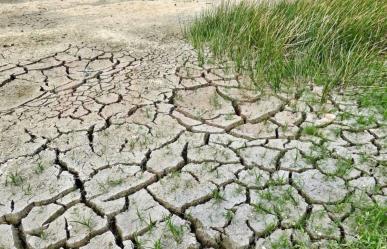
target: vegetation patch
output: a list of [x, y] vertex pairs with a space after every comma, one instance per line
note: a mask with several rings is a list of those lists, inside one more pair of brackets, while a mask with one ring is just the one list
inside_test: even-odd
[[[383, 99], [374, 99], [367, 97], [377, 95], [386, 96], [386, 88], [381, 85], [386, 76], [386, 37], [387, 23], [386, 16], [387, 6], [384, 1], [366, 0], [322, 0], [318, 1], [302, 0], [289, 1], [281, 0], [275, 3], [269, 1], [258, 4], [251, 1], [243, 1], [237, 4], [228, 2], [224, 2], [215, 9], [210, 9], [197, 18], [186, 30], [187, 37], [198, 51], [200, 60], [204, 63], [208, 59], [225, 59], [234, 61], [236, 70], [248, 74], [257, 86], [269, 85], [276, 90], [291, 86], [301, 86], [311, 83], [324, 86], [324, 97], [333, 87], [361, 86], [367, 89], [372, 86], [372, 92], [368, 92], [360, 102], [366, 106], [380, 106]], [[211, 53], [206, 53], [208, 48]], [[211, 54], [205, 58], [205, 54]]]
[[387, 206], [381, 206], [376, 204], [363, 209], [356, 215], [355, 220], [357, 225], [355, 229], [358, 234], [358, 239], [348, 243], [342, 248], [362, 248], [377, 249], [384, 248], [387, 244]]

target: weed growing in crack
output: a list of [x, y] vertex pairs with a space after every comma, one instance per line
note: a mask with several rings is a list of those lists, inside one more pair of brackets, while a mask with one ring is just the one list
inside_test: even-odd
[[195, 112], [195, 116], [199, 118], [200, 120], [202, 118], [204, 114], [208, 112], [207, 110], [196, 110]]
[[260, 198], [260, 202], [256, 203], [255, 209], [262, 210], [266, 212], [270, 209], [274, 211], [277, 216], [285, 218], [287, 216], [291, 209], [298, 206], [298, 200], [294, 196], [293, 190], [290, 186], [280, 192], [272, 191], [275, 189], [267, 189], [259, 193]]
[[330, 108], [332, 107], [326, 104], [322, 104], [320, 99], [320, 105], [318, 110], [315, 110], [315, 112], [317, 115], [318, 116], [323, 115], [329, 113], [333, 113], [339, 111], [335, 108]]
[[145, 219], [143, 215], [138, 208], [137, 206], [136, 210], [136, 214], [138, 219], [141, 223], [145, 223]]
[[204, 54], [202, 50], [199, 50], [197, 54], [198, 56], [198, 62], [199, 66], [203, 66], [205, 64], [206, 60]]
[[122, 178], [118, 179], [110, 179], [110, 177], [108, 177], [107, 184], [112, 187], [118, 186], [122, 184], [123, 183], [123, 179]]
[[375, 159], [371, 156], [366, 153], [362, 153], [358, 154], [360, 155], [360, 163], [364, 164], [365, 163], [371, 162], [375, 162]]
[[285, 191], [283, 200], [284, 199], [285, 201], [289, 201], [293, 204], [291, 205], [297, 206], [298, 202], [293, 195], [293, 191], [292, 188], [288, 187]]
[[303, 128], [303, 133], [307, 135], [314, 136], [319, 136], [319, 134], [320, 136], [319, 131], [317, 127], [313, 125], [310, 125]]
[[193, 220], [194, 219], [192, 214], [191, 211], [187, 211], [189, 212], [186, 212], [185, 217], [187, 220]]
[[346, 200], [340, 203], [337, 203], [333, 205], [329, 206], [329, 211], [333, 213], [342, 213], [346, 211], [350, 206], [350, 202], [349, 204]]
[[133, 150], [135, 145], [138, 144], [140, 148], [147, 148], [147, 147], [150, 143], [151, 141], [149, 137], [143, 134], [144, 135], [136, 136], [136, 140], [134, 140], [132, 141], [133, 145], [131, 146], [131, 150]]
[[23, 191], [25, 195], [32, 195], [33, 191], [32, 190], [31, 184], [26, 185], [28, 186], [22, 186], [22, 191]]
[[98, 187], [101, 191], [105, 193], [108, 192], [109, 189], [108, 188], [106, 184], [102, 182], [97, 180], [96, 182], [97, 182]]
[[174, 183], [170, 183], [166, 182], [169, 184], [170, 184], [169, 187], [169, 191], [173, 193], [177, 191], [180, 187], [180, 183], [176, 181], [172, 182]]
[[334, 137], [339, 137], [342, 132], [342, 129], [340, 128], [335, 128], [332, 130], [334, 135], [336, 136]]
[[231, 221], [233, 218], [235, 214], [230, 210], [226, 210], [228, 211], [224, 211], [226, 212], [223, 214], [227, 222], [227, 223]]
[[24, 180], [24, 179], [21, 174], [17, 171], [13, 172], [10, 172], [6, 177], [5, 186], [9, 186], [7, 185], [9, 184], [13, 186], [21, 186], [23, 184]]
[[251, 204], [253, 207], [255, 212], [259, 214], [263, 214], [272, 213], [270, 212], [260, 203], [251, 203]]
[[145, 249], [144, 244], [145, 243], [141, 240], [140, 239], [138, 236], [135, 236], [134, 239], [134, 243], [136, 247], [136, 248], [141, 249]]
[[170, 145], [168, 145], [164, 148], [167, 150], [163, 153], [168, 156], [174, 155], [173, 154], [173, 153], [172, 149]]
[[152, 118], [151, 111], [147, 106], [145, 109], [146, 118], [147, 117], [148, 119]]
[[245, 188], [241, 185], [238, 184], [234, 191], [235, 192], [235, 196], [237, 196], [241, 194], [245, 191]]
[[216, 109], [220, 109], [222, 106], [222, 105], [219, 99], [220, 98], [216, 92], [213, 92], [215, 93], [211, 96], [210, 100], [210, 104]]
[[216, 169], [216, 166], [215, 166], [208, 162], [204, 162], [202, 165], [203, 165], [203, 168], [206, 172], [210, 173]]
[[131, 152], [132, 151], [133, 151], [135, 147], [137, 139], [138, 138], [134, 139], [128, 141], [127, 145]]
[[186, 189], [190, 189], [193, 188], [194, 184], [194, 182], [189, 180], [184, 182], [184, 186]]
[[286, 133], [289, 129], [289, 124], [287, 123], [286, 122], [284, 126], [283, 124], [280, 128], [282, 132]]
[[218, 180], [220, 176], [221, 178], [221, 174], [219, 170], [217, 169], [215, 169], [214, 173], [215, 171], [215, 176]]
[[271, 241], [271, 248], [274, 249], [294, 248], [291, 242], [287, 236], [285, 235], [281, 235], [279, 238], [274, 241]]
[[381, 184], [380, 183], [376, 183], [374, 187], [370, 190], [369, 189], [369, 193], [374, 194], [376, 194], [381, 193], [383, 188]]
[[147, 230], [150, 231], [152, 231], [156, 226], [156, 222], [152, 220], [151, 216], [149, 214], [149, 221], [147, 226]]
[[368, 127], [376, 124], [376, 119], [374, 115], [366, 116], [360, 115], [356, 120], [357, 124], [361, 127]]
[[167, 228], [169, 232], [170, 232], [173, 238], [178, 244], [182, 243], [184, 232], [184, 230], [183, 225], [178, 225], [174, 224], [170, 216], [166, 221]]
[[34, 172], [39, 175], [43, 173], [45, 169], [45, 167], [43, 163], [41, 162], [39, 162], [36, 166]]
[[38, 235], [40, 239], [45, 240], [47, 240], [49, 235], [46, 231], [42, 230]]
[[91, 231], [94, 225], [94, 223], [91, 216], [84, 216], [78, 215], [77, 220], [69, 221], [73, 223], [79, 224], [85, 227], [90, 231]]
[[288, 180], [286, 176], [282, 175], [280, 176], [279, 176], [275, 178], [270, 178], [268, 182], [267, 181], [267, 186], [278, 186], [287, 184]]
[[320, 106], [321, 104], [320, 98], [310, 89], [305, 89], [303, 93], [303, 97], [306, 103], [313, 106], [315, 105]]
[[274, 195], [273, 195], [272, 191], [268, 190], [265, 190], [259, 193], [259, 194], [261, 198], [268, 201], [272, 201], [274, 199]]
[[212, 194], [212, 198], [214, 199], [215, 203], [219, 203], [223, 201], [224, 199], [223, 194], [217, 189], [213, 191]]
[[125, 181], [121, 178], [117, 179], [111, 179], [109, 176], [108, 178], [105, 182], [97, 181], [97, 184], [99, 188], [102, 192], [107, 192], [109, 191], [109, 187], [115, 187], [120, 185]]
[[343, 111], [339, 113], [338, 114], [337, 116], [340, 121], [343, 121], [348, 120], [352, 117], [353, 117], [355, 116], [351, 113], [346, 111]]
[[[332, 153], [331, 152], [326, 146], [324, 143], [323, 143], [321, 144], [312, 146], [309, 154], [305, 155], [304, 156], [305, 160], [309, 163], [314, 165], [317, 161], [326, 158], [330, 158]], [[322, 140], [323, 142], [324, 142], [324, 140]]]
[[225, 120], [230, 121], [228, 120], [233, 120], [235, 115], [233, 113], [229, 113], [225, 115]]
[[338, 225], [334, 222], [333, 221], [334, 226], [331, 226], [325, 229], [325, 231], [326, 235], [330, 236], [334, 236], [332, 235], [337, 231]]
[[225, 160], [228, 161], [230, 159], [231, 155], [224, 150], [221, 150], [220, 153]]
[[341, 177], [342, 177], [348, 174], [351, 169], [353, 169], [353, 161], [350, 159], [343, 158], [339, 158], [336, 165], [336, 169], [334, 173], [334, 175]]
[[155, 241], [153, 246], [152, 249], [162, 249], [163, 248], [161, 243], [161, 239], [159, 239]]
[[263, 174], [261, 173], [257, 173], [255, 169], [254, 168], [255, 183], [257, 186], [261, 185], [261, 181], [263, 178]]
[[175, 171], [177, 170], [173, 171], [170, 173], [170, 178], [173, 178], [171, 179], [175, 178], [179, 178], [181, 176], [181, 172], [179, 171]]
[[176, 94], [174, 100], [179, 101], [177, 102], [182, 102], [183, 100], [183, 96], [178, 94]]

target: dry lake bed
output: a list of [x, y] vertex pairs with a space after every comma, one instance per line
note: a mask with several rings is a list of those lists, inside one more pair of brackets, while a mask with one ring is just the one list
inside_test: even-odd
[[360, 107], [351, 92], [333, 94], [321, 104], [322, 88], [312, 87], [302, 91], [273, 92], [256, 89], [247, 78], [225, 69], [231, 63], [200, 64], [195, 52], [181, 34], [182, 29], [197, 13], [217, 3], [213, 1], [179, 1], [38, 0], [34, 1], [0, 1], [0, 249], [42, 249], [46, 248], [117, 249], [164, 248], [168, 249], [219, 248], [232, 249], [255, 248], [326, 248], [330, 245], [355, 239], [355, 219], [362, 205], [373, 203], [386, 205], [387, 183], [387, 122], [374, 110]]

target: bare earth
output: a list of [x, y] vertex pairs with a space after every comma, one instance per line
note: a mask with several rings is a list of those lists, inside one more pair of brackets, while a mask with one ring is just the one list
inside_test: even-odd
[[257, 90], [243, 77], [224, 69], [226, 64], [200, 66], [194, 51], [182, 38], [181, 27], [200, 11], [213, 5], [216, 1], [162, 1], [64, 0], [0, 1], [0, 249], [80, 248], [84, 249], [155, 248], [221, 248], [232, 249], [255, 248], [288, 248], [292, 245], [303, 245], [307, 248], [327, 248], [328, 244], [356, 239], [354, 219], [359, 207], [373, 203], [386, 204], [387, 184], [386, 164], [387, 158], [387, 123], [372, 110], [360, 108], [351, 96], [336, 94], [320, 105], [321, 88], [315, 87], [309, 91], [277, 94]]

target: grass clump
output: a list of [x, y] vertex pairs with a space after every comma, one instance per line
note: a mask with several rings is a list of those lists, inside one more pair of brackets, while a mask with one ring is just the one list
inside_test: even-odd
[[17, 171], [13, 172], [10, 172], [6, 177], [5, 187], [6, 186], [10, 185], [9, 184], [13, 186], [21, 186], [23, 184], [24, 180], [24, 179], [21, 174]]
[[174, 240], [179, 244], [181, 244], [183, 240], [184, 232], [183, 225], [178, 225], [174, 224], [171, 218], [168, 218], [166, 221], [167, 228], [168, 230], [171, 234]]
[[318, 127], [317, 127], [313, 125], [310, 125], [303, 128], [303, 133], [307, 135], [314, 136], [318, 136], [319, 134], [319, 132]]
[[235, 4], [224, 2], [217, 8], [206, 11], [187, 28], [186, 35], [193, 45], [198, 50], [200, 59], [204, 61], [204, 51], [208, 48], [215, 59], [229, 59], [235, 62], [236, 69], [240, 72], [247, 73], [256, 84], [266, 83], [276, 90], [284, 85], [288, 86], [301, 85], [308, 83], [323, 85], [325, 96], [333, 87], [340, 86], [357, 85], [368, 86], [378, 84], [384, 80], [386, 75], [385, 61], [387, 20], [386, 19], [387, 5], [385, 1], [365, 0], [296, 0], [292, 1], [280, 0], [275, 3], [268, 1], [257, 4], [252, 1], [245, 1]]

